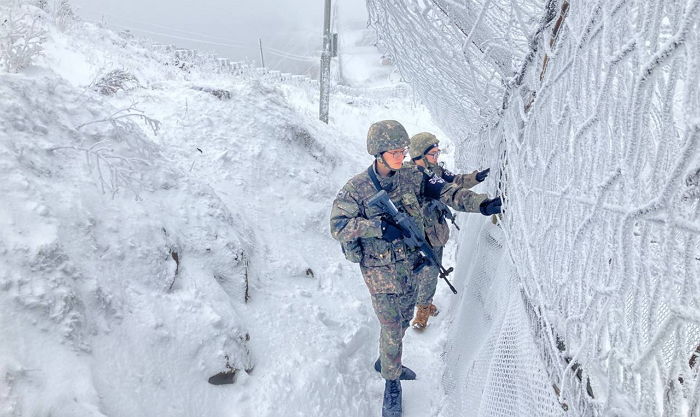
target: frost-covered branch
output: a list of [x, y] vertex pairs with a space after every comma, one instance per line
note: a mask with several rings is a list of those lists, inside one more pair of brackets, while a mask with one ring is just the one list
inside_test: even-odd
[[147, 127], [152, 131], [154, 135], [157, 135], [160, 129], [161, 123], [157, 120], [146, 116], [143, 111], [136, 109], [135, 104], [127, 108], [122, 109], [105, 118], [84, 123], [76, 127], [77, 131], [86, 126], [101, 123], [110, 123], [116, 128], [123, 128], [125, 125], [122, 119], [135, 118], [142, 120]]
[[0, 63], [5, 71], [13, 73], [21, 71], [30, 65], [35, 58], [43, 54], [43, 45], [46, 35], [46, 31], [42, 25], [41, 16], [37, 10], [30, 6], [22, 6], [16, 3], [11, 6], [0, 6]]
[[160, 127], [160, 122], [145, 115], [132, 104], [127, 108], [119, 110], [105, 118], [84, 123], [76, 127], [76, 132], [88, 126], [107, 123], [112, 126], [112, 130], [99, 130], [90, 136], [102, 138], [91, 145], [73, 145], [54, 147], [47, 150], [53, 152], [64, 150], [73, 150], [84, 154], [86, 167], [90, 173], [95, 175], [101, 191], [110, 194], [114, 197], [123, 188], [130, 190], [139, 200], [143, 173], [151, 165], [149, 161], [153, 151], [145, 141], [140, 144], [133, 143], [133, 130], [138, 128], [128, 120], [135, 118], [142, 120], [156, 135]]

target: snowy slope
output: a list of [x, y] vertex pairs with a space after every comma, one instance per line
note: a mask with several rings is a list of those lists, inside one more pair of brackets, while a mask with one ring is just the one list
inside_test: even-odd
[[[328, 234], [328, 213], [333, 196], [348, 178], [371, 163], [363, 140], [370, 122], [389, 117], [403, 121], [411, 133], [434, 129], [425, 109], [398, 99], [375, 101], [340, 95], [333, 96], [330, 126], [316, 121], [316, 93], [300, 87], [221, 75], [206, 69], [179, 70], [144, 42], [88, 24], [75, 23], [64, 33], [49, 24], [45, 56], [21, 74], [0, 74], [0, 170], [2, 174], [0, 222], [0, 416], [290, 416], [303, 415], [358, 416], [379, 415], [383, 381], [370, 367], [377, 354], [378, 325], [357, 267], [345, 261], [336, 242]], [[419, 374], [420, 380], [405, 384], [406, 416], [437, 413], [441, 393], [437, 387], [440, 346], [445, 341], [442, 317], [424, 333], [407, 335], [406, 360]], [[89, 87], [114, 68], [133, 74], [139, 82], [132, 88], [106, 97]], [[207, 377], [226, 369], [226, 364], [238, 370], [235, 384], [216, 387], [207, 383]], [[225, 89], [231, 97], [222, 101], [205, 89]], [[441, 288], [438, 301], [447, 296]]]
[[[72, 415], [71, 407], [99, 406], [107, 416], [113, 414], [117, 403], [129, 414], [139, 414], [159, 396], [173, 389], [173, 381], [202, 379], [225, 365], [224, 355], [230, 355], [234, 368], [247, 369], [253, 366], [245, 344], [245, 330], [234, 308], [244, 298], [245, 263], [249, 245], [245, 223], [235, 217], [208, 185], [193, 180], [171, 166], [164, 154], [133, 125], [126, 131], [102, 122], [80, 131], [73, 128], [82, 121], [105, 117], [112, 111], [105, 103], [81, 96], [82, 92], [53, 76], [33, 77], [2, 75], [2, 96], [10, 98], [5, 104], [1, 144], [3, 177], [2, 278], [2, 317], [4, 373], [8, 387], [8, 403], [15, 402], [22, 415], [47, 414]], [[100, 170], [109, 190], [118, 179], [120, 187], [115, 194], [101, 191]], [[143, 384], [143, 395], [131, 395], [128, 402], [124, 394]], [[78, 387], [82, 385], [100, 393], [101, 400]], [[190, 362], [189, 368], [168, 366], [180, 362]], [[72, 399], [78, 394], [86, 399], [75, 406]]]

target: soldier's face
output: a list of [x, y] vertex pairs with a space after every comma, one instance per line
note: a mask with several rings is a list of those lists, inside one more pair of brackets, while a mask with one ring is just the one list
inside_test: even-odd
[[404, 159], [407, 153], [407, 148], [398, 148], [396, 149], [390, 150], [383, 153], [382, 155], [384, 159], [391, 169], [395, 170], [401, 168]]
[[437, 164], [438, 163], [438, 159], [440, 155], [441, 151], [440, 149], [436, 147], [431, 150], [427, 153], [425, 154], [425, 158], [427, 159], [429, 163], [433, 164]]

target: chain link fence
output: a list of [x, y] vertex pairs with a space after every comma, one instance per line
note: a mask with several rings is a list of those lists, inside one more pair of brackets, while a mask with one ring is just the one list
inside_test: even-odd
[[466, 260], [475, 235], [462, 233], [460, 262], [465, 294], [448, 349], [444, 415], [556, 415], [627, 416], [700, 416], [700, 385], [698, 378], [700, 339], [700, 20], [700, 0], [529, 1], [367, 0], [371, 23], [403, 74], [459, 149], [458, 166], [464, 170], [490, 166], [494, 172], [485, 187], [505, 197], [505, 213], [498, 227], [490, 227], [493, 249], [480, 231], [478, 251]]

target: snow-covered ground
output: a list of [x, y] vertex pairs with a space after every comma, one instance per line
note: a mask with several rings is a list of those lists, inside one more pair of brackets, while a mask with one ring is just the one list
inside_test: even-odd
[[[49, 23], [44, 56], [20, 74], [0, 73], [0, 195], [0, 416], [367, 416], [380, 414], [383, 379], [370, 367], [377, 357], [378, 325], [357, 266], [346, 261], [327, 231], [331, 200], [345, 181], [371, 163], [364, 144], [367, 127], [374, 121], [389, 118], [401, 120], [412, 134], [427, 130], [440, 134], [425, 109], [406, 99], [367, 100], [343, 95], [332, 96], [330, 125], [317, 121], [317, 93], [304, 87], [225, 75], [194, 67], [189, 73], [171, 65], [145, 41], [119, 35], [92, 24], [74, 23], [62, 32]], [[449, 315], [447, 290], [440, 284], [436, 302], [445, 310], [424, 333], [408, 332], [404, 361], [420, 375], [417, 381], [404, 383], [404, 416], [436, 415], [441, 407], [441, 359]], [[134, 76], [127, 89], [105, 97], [95, 90], [101, 77], [115, 69]], [[237, 368], [235, 384], [213, 387], [207, 378], [228, 368]], [[226, 90], [231, 98], [215, 98], [214, 89]]]

